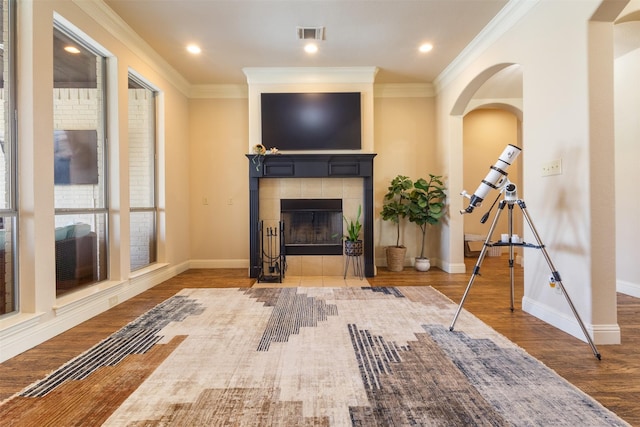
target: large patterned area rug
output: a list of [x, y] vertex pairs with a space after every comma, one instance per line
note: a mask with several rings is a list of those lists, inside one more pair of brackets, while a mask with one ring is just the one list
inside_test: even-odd
[[614, 426], [627, 424], [472, 315], [463, 310], [452, 333], [448, 328], [457, 305], [430, 287], [405, 287], [397, 288], [269, 288], [247, 289], [186, 289], [162, 303], [93, 348], [0, 405], [1, 425], [212, 426], [500, 426]]

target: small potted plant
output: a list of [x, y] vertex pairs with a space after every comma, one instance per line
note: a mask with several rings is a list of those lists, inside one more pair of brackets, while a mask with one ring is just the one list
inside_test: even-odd
[[343, 218], [346, 225], [346, 232], [344, 235], [344, 241], [345, 255], [350, 256], [359, 256], [363, 254], [363, 243], [360, 236], [362, 225], [360, 221], [361, 211], [361, 207], [359, 204], [355, 221], [349, 221], [343, 214]]
[[446, 196], [445, 189], [441, 176], [430, 174], [428, 181], [422, 178], [416, 180], [409, 196], [408, 215], [409, 221], [418, 225], [421, 231], [422, 235], [420, 250], [420, 256], [415, 258], [415, 268], [419, 271], [427, 271], [430, 267], [430, 260], [424, 256], [424, 250], [427, 226], [437, 224], [441, 219], [445, 212], [445, 200]]
[[400, 243], [400, 226], [401, 220], [407, 216], [408, 212], [410, 192], [413, 187], [413, 183], [407, 176], [398, 175], [390, 183], [387, 194], [384, 196], [383, 207], [381, 212], [381, 216], [384, 221], [391, 221], [396, 227], [396, 246], [387, 246], [386, 250], [387, 266], [390, 271], [398, 272], [403, 270], [404, 266], [404, 260], [406, 253], [406, 247]]

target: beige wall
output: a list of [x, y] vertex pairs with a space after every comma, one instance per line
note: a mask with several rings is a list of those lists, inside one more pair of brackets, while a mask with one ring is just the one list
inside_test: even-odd
[[[491, 166], [495, 164], [500, 154], [509, 143], [518, 146], [518, 120], [514, 114], [500, 109], [479, 109], [471, 112], [464, 116], [463, 127], [463, 163], [463, 187], [469, 194], [473, 194], [489, 171]], [[481, 235], [486, 237], [490, 226], [497, 212], [497, 205], [493, 209], [489, 220], [484, 224], [480, 223], [481, 217], [487, 212], [497, 196], [498, 192], [491, 192], [481, 206], [471, 215], [464, 215], [464, 233]], [[493, 242], [500, 239], [500, 233], [508, 233], [508, 209], [504, 208], [500, 216], [499, 222], [492, 237]], [[507, 170], [509, 180], [518, 186], [519, 193], [523, 191], [519, 177], [519, 172], [522, 156]], [[521, 223], [521, 216], [519, 212], [513, 214], [514, 234], [522, 235]]]
[[189, 127], [190, 139], [188, 149], [190, 160], [189, 177], [191, 184], [188, 192], [190, 209], [189, 226], [191, 257], [198, 265], [230, 267], [248, 267], [249, 247], [249, 206], [248, 174], [249, 162], [246, 156], [248, 136], [248, 107], [247, 98], [225, 99], [192, 99], [189, 103]]
[[[435, 140], [435, 101], [433, 97], [380, 97], [374, 99], [374, 136], [376, 157], [374, 162], [375, 168], [375, 191], [374, 195], [376, 223], [374, 227], [375, 233], [376, 264], [385, 265], [384, 247], [395, 244], [396, 230], [393, 224], [381, 221], [379, 213], [382, 209], [383, 198], [392, 179], [398, 175], [404, 175], [414, 180], [421, 178], [428, 179], [428, 174], [446, 175], [442, 169], [438, 167]], [[401, 243], [408, 247], [405, 264], [409, 265], [420, 252], [418, 235], [419, 229], [416, 225], [405, 221], [401, 227]], [[439, 254], [437, 250], [439, 239], [438, 227], [431, 227], [427, 232], [427, 241], [425, 255], [431, 259], [431, 265], [439, 265]], [[444, 176], [445, 182], [449, 178]]]
[[[240, 98], [193, 99], [189, 103], [190, 163], [190, 242], [192, 265], [206, 267], [248, 267], [248, 220], [248, 173], [249, 161], [246, 157], [248, 136], [248, 99]], [[390, 227], [379, 219], [383, 196], [391, 179], [398, 174], [405, 174], [412, 178], [427, 177], [429, 173], [441, 174], [436, 165], [434, 143], [434, 97], [413, 95], [409, 92], [405, 97], [375, 96], [374, 101], [374, 151], [377, 155], [374, 160], [375, 201], [374, 214], [376, 223], [374, 227], [377, 264], [385, 265], [383, 247], [393, 243]], [[415, 226], [405, 223], [403, 230], [405, 244], [408, 248], [407, 266], [419, 251]], [[437, 258], [437, 244], [426, 253]], [[436, 232], [428, 232], [429, 237], [439, 238]]]

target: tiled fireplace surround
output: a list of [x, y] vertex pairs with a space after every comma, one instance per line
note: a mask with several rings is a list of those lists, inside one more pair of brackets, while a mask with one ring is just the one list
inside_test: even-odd
[[[344, 215], [349, 219], [354, 219], [359, 205], [362, 206], [363, 239], [365, 247], [364, 260], [365, 276], [372, 277], [375, 271], [373, 252], [373, 159], [376, 154], [308, 154], [294, 155], [266, 155], [257, 169], [249, 154], [250, 200], [250, 243], [251, 277], [257, 277], [259, 261], [258, 252], [257, 224], [261, 219], [266, 227], [276, 225], [280, 218], [280, 199], [342, 199]], [[287, 255], [287, 276], [342, 276], [344, 271], [344, 258], [340, 255], [306, 255], [302, 256]]]

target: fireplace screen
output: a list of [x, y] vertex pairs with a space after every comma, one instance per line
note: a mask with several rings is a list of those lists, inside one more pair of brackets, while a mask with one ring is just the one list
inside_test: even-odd
[[342, 255], [342, 199], [281, 199], [281, 219], [284, 229], [285, 250], [287, 255]]

